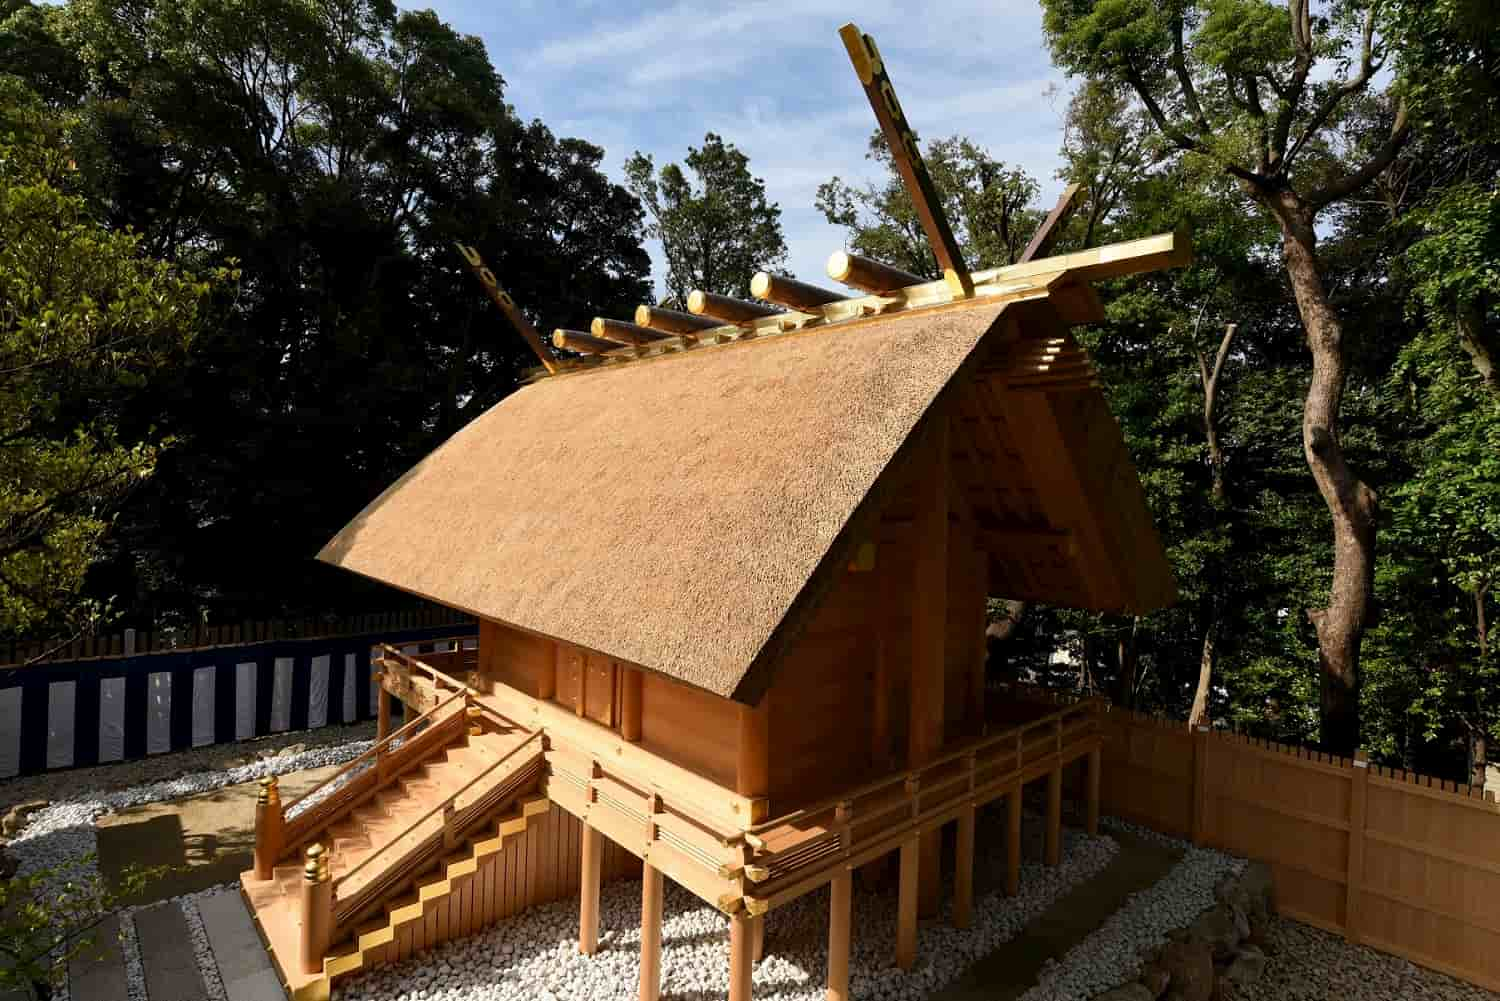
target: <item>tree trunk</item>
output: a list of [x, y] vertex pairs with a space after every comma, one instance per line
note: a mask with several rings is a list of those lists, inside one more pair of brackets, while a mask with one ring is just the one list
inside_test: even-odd
[[1125, 708], [1134, 708], [1138, 666], [1136, 641], [1140, 617], [1133, 617], [1129, 633], [1123, 632], [1119, 635], [1116, 652], [1117, 662], [1116, 688], [1113, 701], [1118, 706]]
[[1483, 296], [1478, 296], [1459, 307], [1456, 318], [1460, 345], [1469, 356], [1487, 389], [1492, 393], [1500, 395], [1500, 361], [1500, 344], [1490, 332], [1486, 331], [1487, 305]]
[[1469, 748], [1470, 784], [1481, 789], [1485, 787], [1487, 776], [1487, 733], [1481, 725], [1470, 730]]
[[1215, 664], [1217, 611], [1211, 612], [1209, 621], [1205, 629], [1197, 684], [1188, 722], [1190, 730], [1208, 723], [1209, 715], [1208, 711], [1212, 673]]
[[1304, 452], [1315, 483], [1333, 518], [1334, 565], [1327, 607], [1306, 612], [1318, 635], [1321, 672], [1321, 744], [1326, 751], [1351, 756], [1359, 747], [1360, 646], [1372, 609], [1378, 499], [1374, 490], [1362, 482], [1346, 462], [1340, 438], [1340, 410], [1348, 370], [1340, 318], [1330, 303], [1319, 270], [1312, 213], [1293, 192], [1283, 190], [1266, 196], [1281, 225], [1285, 266], [1295, 295], [1314, 366], [1303, 413]]

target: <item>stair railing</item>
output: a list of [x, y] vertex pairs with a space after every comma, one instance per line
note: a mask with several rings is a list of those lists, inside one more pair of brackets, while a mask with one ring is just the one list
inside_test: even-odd
[[[383, 785], [391, 775], [392, 758], [405, 758], [401, 750], [425, 723], [439, 723], [439, 717], [456, 702], [470, 699], [468, 689], [454, 693], [430, 710], [379, 741], [290, 803], [281, 805], [277, 780], [274, 775], [263, 781], [256, 814], [255, 870], [258, 879], [270, 879], [275, 865], [286, 853], [296, 849], [309, 833], [331, 814]], [[309, 803], [309, 798], [337, 782], [343, 783], [335, 790]], [[453, 715], [462, 725], [465, 713], [456, 711]]]
[[352, 868], [342, 873], [334, 880], [333, 905], [336, 913], [341, 912], [346, 916], [357, 909], [361, 898], [371, 887], [366, 886], [346, 900], [339, 891], [350, 879], [363, 870], [374, 860], [381, 857], [438, 814], [443, 815], [443, 826], [415, 845], [408, 848], [407, 855], [425, 848], [428, 842], [440, 838], [445, 847], [451, 847], [451, 843], [467, 824], [475, 807], [483, 802], [483, 798], [477, 799], [462, 811], [453, 810], [453, 805], [459, 797], [477, 785], [493, 772], [542, 739], [544, 732], [537, 730], [529, 733], [527, 737], [490, 763], [463, 786], [444, 799], [438, 802], [398, 833], [386, 839], [382, 847], [363, 858]]

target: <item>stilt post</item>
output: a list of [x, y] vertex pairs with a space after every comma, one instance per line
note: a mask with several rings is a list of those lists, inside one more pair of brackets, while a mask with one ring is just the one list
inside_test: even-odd
[[752, 961], [757, 964], [764, 958], [765, 925], [765, 914], [754, 915], [751, 921], [752, 941]]
[[581, 864], [579, 949], [583, 955], [592, 955], [597, 951], [598, 941], [602, 844], [602, 832], [584, 822], [583, 829]]
[[1090, 835], [1097, 835], [1099, 830], [1102, 753], [1100, 748], [1096, 747], [1088, 753], [1087, 764], [1086, 809], [1085, 830]]
[[751, 1001], [753, 934], [751, 927], [752, 919], [745, 911], [741, 910], [730, 916], [730, 977], [728, 1001]]
[[333, 890], [327, 859], [321, 844], [315, 843], [307, 847], [301, 901], [301, 966], [304, 973], [312, 974], [320, 971], [331, 941], [333, 921]]
[[901, 844], [900, 853], [895, 965], [906, 971], [911, 968], [915, 961], [917, 932], [918, 888], [918, 877], [920, 849], [918, 838], [912, 838]]
[[1007, 805], [1007, 856], [1006, 895], [1014, 897], [1019, 891], [1021, 852], [1022, 791], [1024, 787], [1019, 783], [1006, 795]]
[[273, 775], [260, 778], [256, 809], [254, 857], [255, 876], [259, 880], [270, 880], [274, 873], [274, 866], [283, 844], [283, 827], [284, 821], [277, 777]]
[[969, 804], [957, 817], [957, 827], [953, 921], [955, 927], [962, 929], [968, 928], [971, 922], [973, 898], [973, 885], [976, 809], [973, 804]]
[[391, 733], [391, 715], [390, 696], [383, 687], [384, 672], [377, 672], [372, 676], [376, 686], [377, 710], [377, 740], [383, 740]]
[[852, 871], [844, 866], [834, 877], [830, 885], [830, 921], [826, 1001], [849, 1001], [849, 967], [851, 936], [852, 885]]
[[1061, 812], [1062, 768], [1057, 766], [1047, 775], [1047, 795], [1045, 845], [1045, 863], [1049, 866], [1057, 866], [1061, 858]]
[[642, 924], [639, 1001], [659, 1001], [661, 976], [660, 977], [663, 903], [663, 874], [648, 862], [643, 864], [642, 899]]

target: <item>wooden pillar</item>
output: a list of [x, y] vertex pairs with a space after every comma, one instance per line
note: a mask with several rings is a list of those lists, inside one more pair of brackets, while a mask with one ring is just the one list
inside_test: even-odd
[[1358, 751], [1353, 761], [1349, 815], [1349, 832], [1346, 877], [1346, 891], [1344, 933], [1346, 940], [1352, 943], [1359, 943], [1360, 886], [1364, 876], [1365, 833], [1369, 767], [1366, 752]]
[[953, 920], [955, 927], [962, 929], [970, 927], [972, 912], [976, 809], [971, 803], [958, 815], [957, 826]]
[[730, 977], [728, 997], [729, 1001], [750, 1001], [752, 980], [752, 918], [742, 910], [730, 916]]
[[1016, 896], [1019, 891], [1020, 865], [1021, 860], [1022, 796], [1023, 786], [1018, 782], [1015, 788], [1007, 794], [1007, 859], [1006, 892], [1007, 896]]
[[385, 690], [383, 686], [384, 673], [378, 672], [373, 675], [376, 686], [377, 710], [377, 740], [383, 740], [391, 733], [391, 697]]
[[752, 961], [758, 963], [762, 960], [764, 953], [765, 927], [765, 914], [754, 915], [751, 920], [752, 942]]
[[639, 669], [622, 666], [621, 691], [621, 734], [624, 740], [637, 743], [641, 738], [642, 694], [642, 675]]
[[584, 955], [592, 955], [597, 951], [598, 941], [602, 846], [602, 836], [600, 831], [585, 822], [583, 828], [581, 863], [579, 950]]
[[273, 879], [275, 863], [282, 849], [284, 818], [277, 776], [265, 776], [259, 780], [260, 790], [257, 797], [255, 826], [254, 863], [255, 877], [260, 880]]
[[1085, 831], [1090, 835], [1097, 835], [1099, 830], [1102, 753], [1100, 748], [1096, 747], [1088, 753], [1087, 762], [1086, 791], [1086, 808]]
[[901, 844], [900, 851], [895, 965], [906, 971], [915, 963], [918, 910], [918, 888], [919, 842], [915, 837]]
[[768, 795], [769, 777], [769, 710], [770, 694], [766, 693], [755, 707], [739, 705], [738, 748], [736, 767], [736, 791], [740, 796], [759, 797]]
[[830, 882], [830, 920], [826, 1001], [849, 1001], [849, 969], [851, 934], [852, 888], [852, 871], [846, 867], [842, 867]]
[[661, 976], [660, 976], [663, 906], [663, 877], [661, 871], [648, 862], [643, 864], [642, 897], [642, 923], [639, 1001], [659, 1001]]
[[536, 696], [539, 700], [552, 700], [557, 690], [557, 679], [561, 664], [561, 644], [554, 642], [552, 646], [552, 654], [548, 662], [541, 670], [537, 679]]
[[[914, 561], [910, 588], [912, 636], [908, 740], [908, 768], [921, 768], [940, 753], [944, 740], [947, 608], [949, 543], [949, 486], [948, 431], [946, 416], [934, 416], [931, 428], [922, 443], [921, 470], [917, 478], [912, 538]], [[936, 914], [939, 902], [941, 831], [935, 829], [922, 833], [920, 850], [919, 909], [923, 915]]]
[[1061, 858], [1061, 810], [1062, 770], [1060, 766], [1051, 771], [1047, 777], [1047, 795], [1045, 841], [1045, 863], [1049, 866], [1057, 866]]
[[320, 972], [331, 941], [333, 929], [333, 889], [326, 857], [321, 845], [316, 842], [307, 848], [301, 899], [300, 959], [302, 971], [308, 974]]

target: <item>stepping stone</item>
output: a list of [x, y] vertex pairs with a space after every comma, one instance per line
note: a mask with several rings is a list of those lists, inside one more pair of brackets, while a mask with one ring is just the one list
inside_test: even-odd
[[240, 893], [235, 890], [198, 898], [198, 906], [229, 1001], [284, 1001], [285, 995]]
[[192, 940], [180, 905], [173, 899], [135, 912], [134, 917], [145, 975], [147, 992], [150, 1001], [207, 1001], [207, 994], [192, 946]]
[[[70, 995], [73, 1001], [117, 1001], [128, 996], [124, 957], [119, 938], [119, 921], [116, 915], [110, 914], [90, 935], [93, 941], [70, 960], [68, 970]], [[1, 1001], [10, 995], [0, 995]]]

